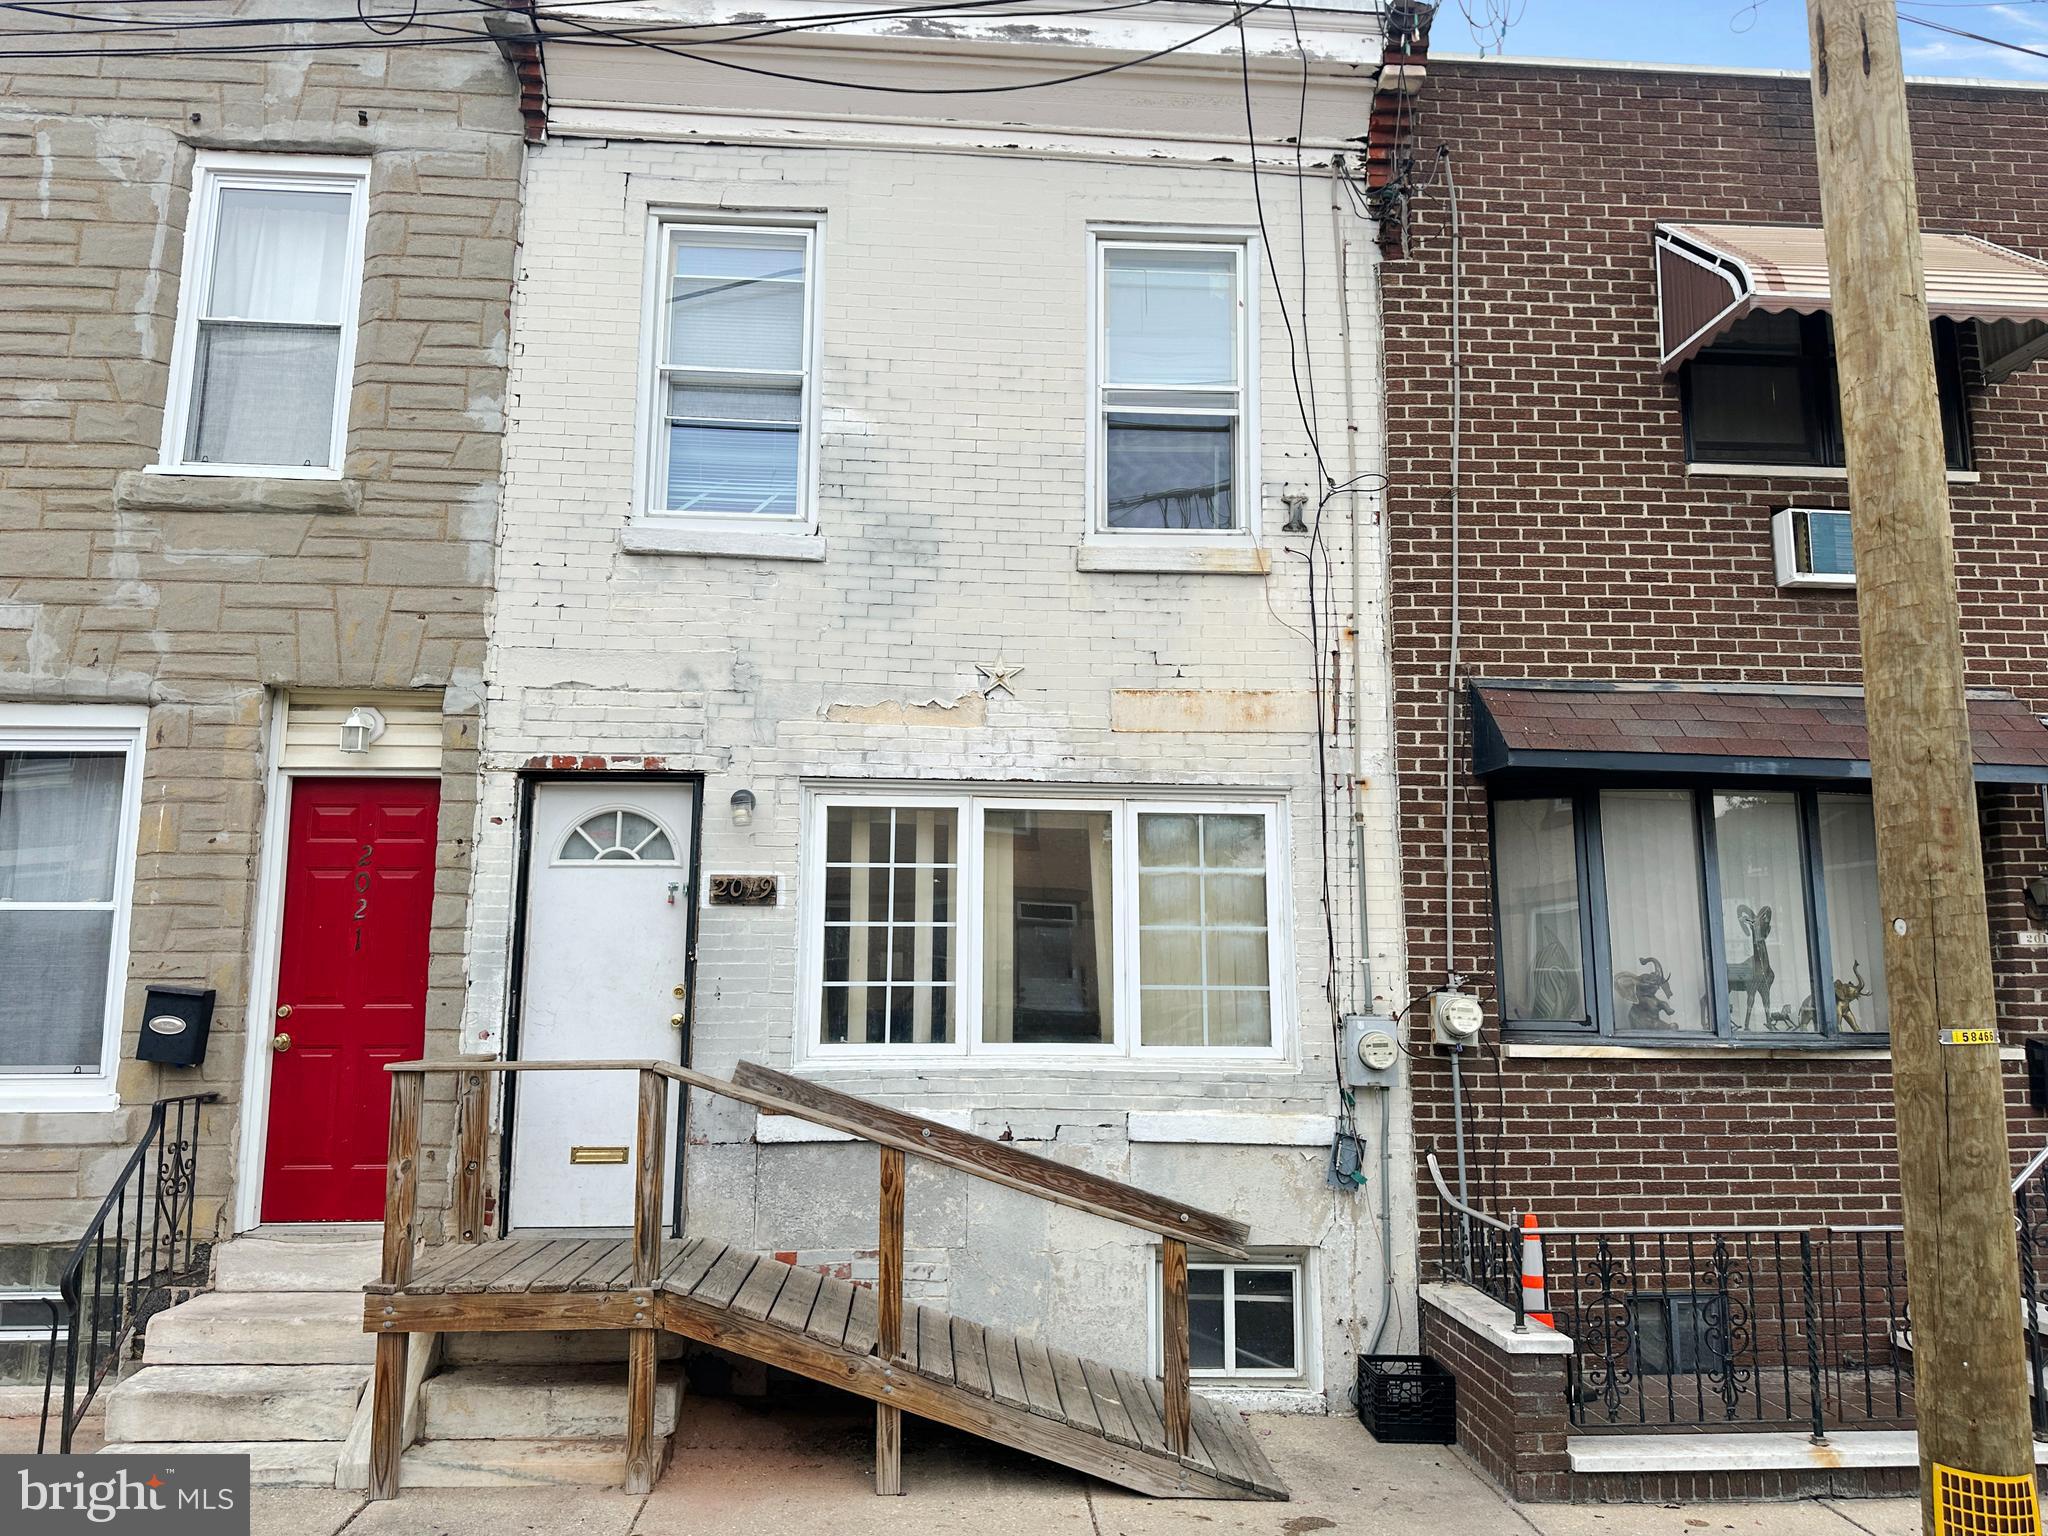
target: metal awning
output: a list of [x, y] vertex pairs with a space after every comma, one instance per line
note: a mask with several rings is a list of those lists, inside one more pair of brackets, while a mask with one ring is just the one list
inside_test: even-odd
[[[1476, 680], [1471, 686], [1474, 768], [1479, 775], [1515, 772], [1662, 774], [1868, 780], [1868, 733], [1863, 694], [1857, 689], [1549, 680]], [[1967, 698], [1976, 779], [1983, 783], [2048, 783], [2048, 728], [2027, 704], [2009, 694], [1979, 690]]]
[[[1662, 367], [1670, 372], [1751, 312], [1821, 313], [1831, 309], [1830, 272], [1820, 226], [1659, 223], [1654, 232]], [[1969, 235], [1922, 232], [1922, 250], [1929, 315], [1978, 324], [1983, 330], [1982, 355], [1987, 376], [1998, 380], [2048, 350], [2048, 264]]]

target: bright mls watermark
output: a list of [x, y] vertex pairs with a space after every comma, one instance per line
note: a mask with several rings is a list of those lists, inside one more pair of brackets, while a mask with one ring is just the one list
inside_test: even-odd
[[250, 1459], [246, 1456], [225, 1455], [123, 1456], [0, 1456], [0, 1531], [10, 1536], [78, 1536], [82, 1533], [106, 1533], [110, 1536], [250, 1536]]

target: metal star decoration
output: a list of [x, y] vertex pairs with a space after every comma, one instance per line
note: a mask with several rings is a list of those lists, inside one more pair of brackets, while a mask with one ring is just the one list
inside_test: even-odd
[[1025, 669], [1020, 665], [1010, 665], [998, 661], [991, 664], [977, 664], [975, 669], [983, 680], [979, 691], [985, 699], [991, 697], [999, 690], [1015, 698], [1012, 680]]

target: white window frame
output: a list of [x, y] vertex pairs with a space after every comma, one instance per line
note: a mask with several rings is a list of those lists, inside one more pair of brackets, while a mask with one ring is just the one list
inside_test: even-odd
[[[119, 1107], [116, 1080], [119, 1066], [128, 968], [128, 943], [141, 804], [143, 755], [148, 712], [145, 706], [89, 705], [0, 705], [0, 750], [42, 752], [118, 752], [124, 756], [124, 781], [111, 906], [107, 986], [100, 1059], [95, 1070], [35, 1073], [12, 1071], [0, 1063], [0, 1112], [102, 1112]], [[104, 909], [108, 902], [76, 903], [8, 902], [9, 909]]]
[[[1069, 791], [984, 788], [951, 790], [828, 787], [806, 790], [798, 904], [802, 939], [796, 1058], [836, 1066], [920, 1062], [1043, 1064], [1050, 1060], [1114, 1067], [1172, 1065], [1176, 1070], [1207, 1065], [1230, 1068], [1291, 1062], [1294, 961], [1288, 825], [1284, 795], [1248, 793], [1241, 797], [1177, 797], [1152, 789], [1120, 793], [1097, 787]], [[951, 1040], [942, 1044], [828, 1043], [822, 1040], [824, 834], [829, 809], [862, 806], [951, 809], [956, 812], [954, 944], [951, 957], [955, 1011]], [[1114, 1034], [1104, 1043], [994, 1043], [981, 1040], [984, 922], [981, 870], [986, 813], [991, 810], [1089, 811], [1110, 813], [1115, 841], [1113, 950]], [[1140, 1038], [1137, 817], [1151, 813], [1257, 815], [1265, 821], [1270, 1032], [1265, 1046], [1146, 1046]]]
[[[758, 214], [740, 218], [720, 218], [689, 210], [656, 209], [650, 212], [647, 237], [648, 263], [643, 289], [640, 371], [642, 400], [636, 442], [637, 521], [657, 527], [685, 528], [713, 533], [800, 536], [816, 533], [819, 422], [818, 361], [820, 350], [822, 220], [814, 216], [792, 217]], [[667, 334], [665, 310], [677, 232], [696, 230], [741, 234], [796, 235], [803, 239], [805, 268], [802, 366], [797, 374], [801, 395], [799, 414], [798, 509], [794, 514], [701, 513], [667, 508], [668, 433], [665, 428], [670, 375], [709, 375], [721, 372], [772, 373], [783, 370], [725, 370], [667, 365], [663, 361]]]
[[[1249, 1260], [1229, 1260], [1192, 1254], [1187, 1258], [1190, 1281], [1197, 1270], [1224, 1271], [1224, 1369], [1189, 1369], [1192, 1383], [1222, 1386], [1243, 1383], [1282, 1387], [1313, 1382], [1317, 1373], [1309, 1352], [1312, 1341], [1310, 1263], [1305, 1253], [1258, 1255]], [[1286, 1272], [1292, 1279], [1294, 1368], [1236, 1368], [1232, 1363], [1235, 1353], [1235, 1276], [1239, 1271]], [[1154, 1248], [1148, 1302], [1151, 1367], [1156, 1374], [1161, 1368], [1163, 1352], [1163, 1272], [1158, 1253]]]
[[[153, 473], [332, 480], [342, 477], [361, 301], [371, 162], [363, 158], [200, 151], [196, 158], [159, 463], [148, 468]], [[351, 201], [329, 462], [323, 466], [230, 464], [189, 461], [184, 454], [191, 414], [200, 317], [211, 282], [220, 193], [230, 189], [347, 192]]]
[[[1259, 446], [1258, 363], [1260, 354], [1258, 313], [1261, 246], [1254, 231], [1176, 227], [1103, 227], [1089, 230], [1087, 387], [1088, 435], [1086, 536], [1090, 541], [1111, 540], [1121, 547], [1140, 543], [1177, 549], [1192, 544], [1243, 545], [1257, 543], [1263, 501], [1258, 482]], [[1105, 253], [1112, 248], [1212, 250], [1232, 253], [1237, 263], [1237, 316], [1238, 424], [1233, 491], [1234, 528], [1214, 530], [1128, 529], [1109, 525], [1106, 502], [1106, 402], [1108, 357]], [[1215, 394], [1221, 390], [1188, 386], [1188, 393]]]

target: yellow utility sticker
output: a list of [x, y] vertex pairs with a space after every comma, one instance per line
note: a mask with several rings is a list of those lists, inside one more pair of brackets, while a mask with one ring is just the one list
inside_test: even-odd
[[1934, 1536], [2041, 1536], [2035, 1479], [2031, 1476], [1991, 1476], [1935, 1464], [1933, 1468]]
[[1997, 1045], [1997, 1034], [1995, 1028], [1955, 1028], [1943, 1031], [1941, 1037], [1942, 1043], [1948, 1045]]

